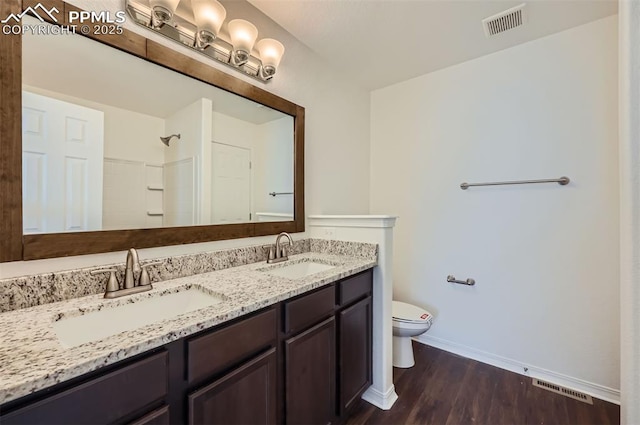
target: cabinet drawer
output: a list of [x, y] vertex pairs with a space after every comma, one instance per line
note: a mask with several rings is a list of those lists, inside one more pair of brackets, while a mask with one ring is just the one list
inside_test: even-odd
[[335, 287], [331, 286], [315, 292], [285, 303], [284, 308], [285, 313], [284, 330], [287, 334], [300, 331], [314, 324], [330, 315], [333, 311], [335, 306]]
[[372, 290], [372, 277], [373, 273], [371, 269], [354, 276], [347, 278], [340, 282], [339, 287], [339, 302], [340, 306], [344, 306], [362, 297], [362, 296], [370, 294]]
[[274, 345], [277, 334], [276, 309], [271, 309], [262, 313], [206, 335], [195, 338], [187, 342], [187, 358], [188, 380], [189, 384], [202, 381], [207, 378], [232, 366], [269, 346]]
[[89, 424], [112, 423], [143, 408], [151, 403], [163, 398], [168, 393], [167, 352], [161, 352], [101, 376], [13, 412], [0, 418], [1, 424], [31, 424], [35, 423], [62, 424]]

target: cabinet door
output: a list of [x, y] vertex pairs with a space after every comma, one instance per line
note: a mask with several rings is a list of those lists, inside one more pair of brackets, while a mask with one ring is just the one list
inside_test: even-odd
[[188, 396], [189, 412], [189, 424], [204, 424], [208, 425], [223, 424], [271, 424], [276, 422], [276, 350], [272, 349], [239, 367], [211, 384], [195, 392]]
[[339, 393], [340, 412], [341, 416], [371, 383], [372, 329], [372, 310], [371, 297], [367, 297], [361, 301], [345, 309], [339, 313]]
[[313, 425], [330, 423], [335, 415], [335, 318], [331, 317], [306, 331], [285, 341], [285, 395], [286, 423], [291, 424], [302, 424]]

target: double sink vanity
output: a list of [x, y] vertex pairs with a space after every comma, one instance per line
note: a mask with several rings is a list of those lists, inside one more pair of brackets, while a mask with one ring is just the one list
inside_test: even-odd
[[[189, 423], [193, 424], [262, 423], [327, 423], [339, 421], [371, 382], [372, 269], [376, 264], [376, 245], [351, 243], [352, 255], [344, 255], [344, 249], [331, 249], [331, 243], [311, 241], [309, 251], [290, 256], [286, 261], [268, 264], [264, 261], [158, 282], [148, 291], [109, 299], [100, 294], [1, 313], [0, 320], [0, 423]], [[164, 267], [162, 262], [149, 267], [154, 277], [154, 267]]]

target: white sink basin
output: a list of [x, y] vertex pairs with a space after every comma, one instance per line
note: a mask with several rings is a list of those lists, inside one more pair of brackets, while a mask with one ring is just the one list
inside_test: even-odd
[[293, 264], [279, 267], [275, 267], [271, 269], [262, 269], [261, 271], [271, 275], [293, 279], [298, 279], [334, 268], [336, 266], [321, 263], [311, 262], [300, 262]]
[[61, 344], [66, 348], [73, 347], [89, 342], [97, 341], [122, 332], [135, 329], [183, 314], [221, 303], [224, 299], [194, 288], [177, 292], [158, 296], [108, 308], [78, 316], [66, 318], [54, 322], [53, 327]]

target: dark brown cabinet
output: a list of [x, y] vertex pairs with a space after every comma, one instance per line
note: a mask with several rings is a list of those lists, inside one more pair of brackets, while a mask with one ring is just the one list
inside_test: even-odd
[[372, 329], [372, 271], [368, 270], [343, 280], [334, 285], [288, 300], [283, 304], [284, 330], [285, 420], [286, 424], [328, 424], [340, 420], [371, 383]]
[[339, 414], [341, 415], [348, 410], [357, 398], [371, 383], [372, 354], [371, 350], [372, 344], [372, 299], [370, 296], [346, 308], [338, 313], [339, 343], [338, 369], [339, 377]]
[[371, 383], [372, 271], [368, 270], [221, 325], [178, 340], [148, 352], [0, 406], [0, 424], [83, 423], [130, 423], [139, 425], [190, 424], [329, 424], [343, 419], [353, 403]]
[[111, 423], [125, 421], [132, 416], [137, 417], [149, 411], [149, 406], [156, 402], [162, 402], [168, 391], [168, 379], [167, 369], [168, 357], [166, 351], [162, 351], [119, 368], [47, 397], [40, 399], [0, 417], [0, 424], [86, 424]]
[[332, 422], [335, 412], [335, 339], [336, 329], [334, 316], [285, 341], [285, 366], [286, 382], [285, 386], [286, 422], [292, 424], [325, 425]]
[[273, 348], [225, 375], [221, 378], [188, 396], [188, 424], [219, 425], [228, 424], [271, 424], [276, 423], [277, 396], [276, 377], [276, 350]]

